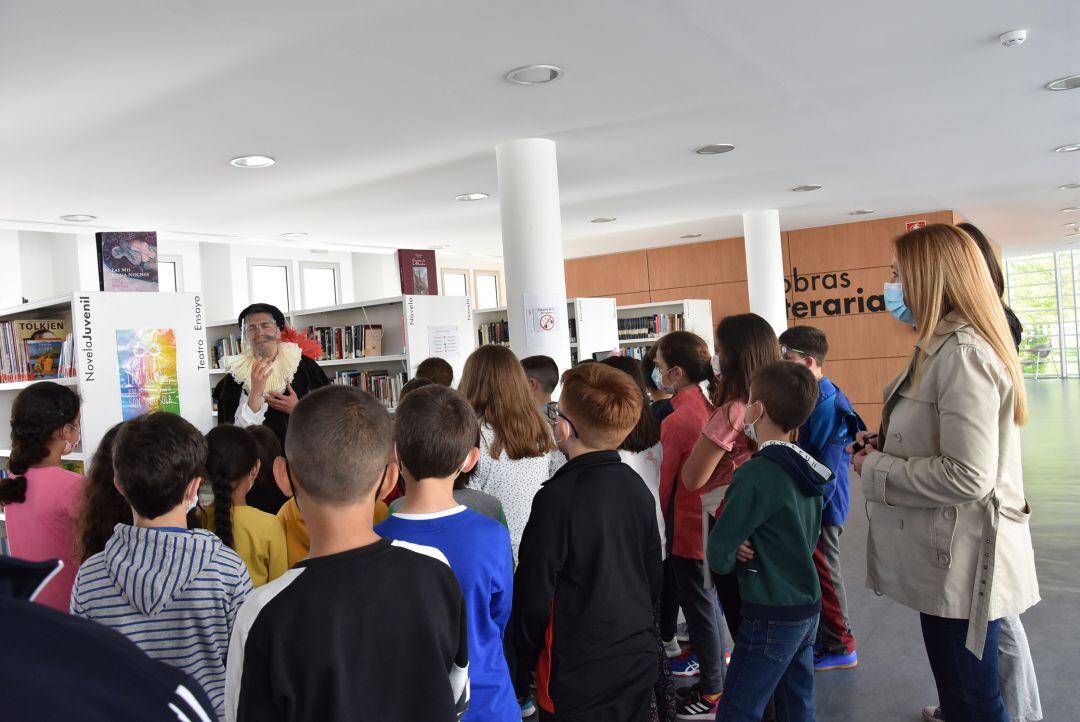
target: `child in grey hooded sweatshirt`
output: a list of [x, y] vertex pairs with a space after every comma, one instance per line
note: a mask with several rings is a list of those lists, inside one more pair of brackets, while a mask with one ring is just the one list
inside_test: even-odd
[[71, 613], [98, 622], [124, 634], [150, 656], [183, 670], [204, 688], [220, 720], [223, 716], [226, 652], [237, 611], [252, 588], [249, 574], [241, 558], [209, 531], [186, 529], [186, 513], [198, 496], [199, 474], [207, 456], [203, 434], [179, 416], [157, 411], [125, 423], [114, 443], [114, 465], [118, 486], [133, 510], [134, 525], [118, 524], [104, 551], [92, 556], [80, 567], [72, 592]]

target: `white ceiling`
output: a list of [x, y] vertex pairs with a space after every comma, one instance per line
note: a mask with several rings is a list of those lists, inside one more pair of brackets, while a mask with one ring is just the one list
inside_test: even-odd
[[[954, 0], [771, 2], [599, 0], [498, 1], [376, 0], [303, 3], [274, 0], [188, 0], [184, 2], [4, 0], [0, 5], [0, 220], [51, 222], [64, 213], [93, 213], [104, 226], [267, 239], [302, 230], [318, 243], [416, 247], [448, 243], [455, 252], [501, 254], [494, 145], [512, 138], [542, 136], [558, 141], [566, 255], [570, 256], [679, 242], [686, 232], [714, 238], [740, 234], [743, 209], [777, 206], [785, 229], [845, 222], [854, 208], [877, 208], [879, 216], [943, 208], [960, 210], [1010, 250], [1061, 247], [1070, 217], [1057, 209], [1080, 204], [1080, 191], [1060, 191], [1058, 185], [1080, 180], [1080, 154], [1055, 154], [1055, 146], [1080, 142], [1080, 90], [1051, 93], [1044, 83], [1080, 71], [1080, 4], [1074, 0]], [[565, 67], [565, 78], [547, 86], [517, 87], [503, 81], [504, 72], [531, 62]], [[279, 163], [266, 170], [232, 169], [229, 157], [254, 153], [273, 155]], [[1031, 29], [1025, 46], [1003, 49], [996, 36], [1020, 27]], [[711, 157], [694, 155], [695, 146], [712, 142], [734, 143], [734, 153]], [[461, 204], [453, 196], [468, 191], [489, 191], [492, 200]], [[801, 183], [820, 183], [824, 190], [798, 194], [786, 189]], [[619, 221], [601, 227], [587, 220], [614, 215]]]

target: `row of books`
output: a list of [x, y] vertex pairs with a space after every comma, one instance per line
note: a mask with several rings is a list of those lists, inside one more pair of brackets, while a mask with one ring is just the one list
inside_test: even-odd
[[323, 354], [320, 360], [339, 360], [355, 358], [375, 357], [383, 355], [383, 327], [377, 324], [371, 325], [339, 326], [335, 327], [323, 326], [308, 327], [305, 332], [311, 338], [319, 342], [323, 349]]
[[388, 409], [395, 409], [400, 397], [401, 389], [407, 381], [407, 375], [403, 373], [391, 373], [385, 370], [369, 371], [359, 371], [350, 370], [338, 372], [332, 382], [339, 385], [351, 385], [362, 389], [370, 394], [383, 404]]
[[223, 369], [225, 357], [241, 354], [241, 340], [239, 335], [235, 334], [231, 334], [228, 336], [217, 340], [211, 348], [211, 368], [216, 369]]
[[623, 349], [623, 355], [627, 357], [636, 359], [640, 361], [643, 360], [650, 347], [645, 345], [640, 345], [636, 346], [631, 346]]
[[74, 360], [74, 342], [65, 320], [57, 319], [33, 319], [29, 320], [13, 320], [0, 323], [0, 383], [9, 383], [72, 377], [76, 375]]
[[684, 330], [684, 321], [683, 314], [661, 314], [639, 317], [617, 319], [619, 340], [632, 340], [658, 337], [673, 331]]
[[478, 331], [478, 345], [496, 344], [503, 345], [509, 345], [509, 326], [507, 320], [493, 322], [480, 324]]

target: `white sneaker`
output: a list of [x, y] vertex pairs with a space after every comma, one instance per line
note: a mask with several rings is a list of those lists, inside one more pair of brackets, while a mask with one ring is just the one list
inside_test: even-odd
[[677, 627], [676, 639], [681, 642], [690, 642], [688, 628], [685, 622], [680, 622]]
[[669, 659], [677, 657], [683, 653], [683, 650], [677, 638], [674, 638], [664, 641], [664, 646], [666, 655]]

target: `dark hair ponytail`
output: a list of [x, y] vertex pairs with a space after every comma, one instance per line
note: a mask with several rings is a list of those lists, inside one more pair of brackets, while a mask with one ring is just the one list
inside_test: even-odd
[[258, 448], [254, 439], [245, 429], [230, 425], [221, 425], [211, 430], [206, 437], [208, 450], [206, 465], [206, 475], [211, 484], [214, 497], [214, 518], [215, 532], [225, 545], [233, 548], [234, 544], [232, 529], [232, 496], [235, 482], [249, 474], [258, 460]]
[[772, 327], [766, 320], [757, 314], [747, 313], [727, 316], [718, 323], [716, 330], [716, 346], [720, 359], [721, 374], [719, 392], [713, 404], [718, 406], [737, 400], [748, 400], [750, 392], [750, 379], [757, 370], [781, 359], [778, 340]]
[[113, 464], [113, 444], [124, 421], [108, 430], [100, 441], [88, 468], [83, 487], [84, 498], [77, 522], [76, 549], [80, 561], [84, 562], [92, 555], [103, 551], [117, 524], [132, 524], [132, 510], [126, 500], [117, 489], [114, 482], [115, 476]]
[[706, 342], [697, 334], [687, 331], [674, 331], [665, 335], [655, 344], [669, 369], [676, 366], [682, 369], [687, 378], [695, 384], [707, 382], [709, 400], [715, 405], [718, 393], [716, 379], [712, 370], [711, 359]]
[[10, 477], [0, 480], [0, 504], [22, 503], [26, 500], [27, 480], [25, 475], [29, 468], [47, 458], [51, 441], [57, 431], [74, 422], [79, 417], [80, 403], [78, 395], [69, 387], [47, 381], [43, 381], [31, 385], [19, 393], [12, 406], [10, 423], [11, 431], [11, 454], [7, 463]]

